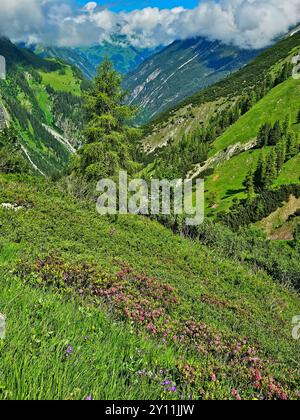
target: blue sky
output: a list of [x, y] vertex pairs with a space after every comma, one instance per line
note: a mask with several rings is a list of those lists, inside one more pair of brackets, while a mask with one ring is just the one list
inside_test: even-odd
[[[107, 5], [110, 9], [115, 11], [126, 10], [128, 11], [136, 9], [140, 9], [144, 8], [148, 6], [163, 8], [171, 8], [177, 6], [182, 6], [186, 8], [191, 8], [196, 7], [200, 0], [150, 0], [146, 1], [140, 0], [141, 1], [129, 0], [109, 0], [107, 1], [98, 1], [98, 5]], [[85, 0], [76, 0], [80, 5], [84, 5], [89, 1]]]

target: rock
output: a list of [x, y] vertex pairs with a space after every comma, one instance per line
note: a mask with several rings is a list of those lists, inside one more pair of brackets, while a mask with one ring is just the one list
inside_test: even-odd
[[2, 208], [6, 210], [10, 210], [17, 211], [23, 210], [24, 208], [23, 206], [19, 206], [16, 204], [6, 203], [2, 203], [0, 206]]

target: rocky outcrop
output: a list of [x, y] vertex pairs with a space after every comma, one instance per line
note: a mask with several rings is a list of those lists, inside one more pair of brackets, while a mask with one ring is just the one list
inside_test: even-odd
[[224, 151], [218, 153], [203, 163], [194, 166], [194, 168], [188, 173], [187, 178], [192, 179], [199, 176], [207, 170], [213, 168], [219, 164], [223, 163], [229, 160], [234, 156], [246, 151], [254, 148], [257, 144], [257, 139], [255, 138], [244, 144], [238, 143], [230, 146]]

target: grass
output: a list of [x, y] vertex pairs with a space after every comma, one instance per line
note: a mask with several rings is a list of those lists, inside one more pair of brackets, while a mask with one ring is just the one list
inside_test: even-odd
[[205, 184], [206, 196], [206, 207], [207, 215], [211, 216], [218, 212], [228, 210], [231, 206], [235, 198], [242, 199], [246, 197], [245, 189], [243, 183], [251, 167], [255, 167], [260, 155], [260, 150], [256, 150], [252, 151], [249, 151], [242, 153], [226, 162], [217, 166], [213, 174], [207, 179]]
[[[291, 78], [273, 89], [246, 114], [239, 119], [239, 121], [232, 126], [221, 136], [215, 141], [209, 156], [213, 156], [217, 153], [225, 149], [229, 146], [239, 142], [243, 144], [258, 136], [257, 135], [260, 127], [266, 122], [274, 123], [277, 120], [283, 121], [288, 114], [293, 122], [295, 122], [300, 108], [300, 82]], [[298, 125], [293, 125], [295, 131], [299, 131]]]
[[[11, 212], [0, 209], [1, 225], [1, 259], [9, 264], [1, 268], [3, 286], [0, 292], [0, 311], [6, 313], [8, 322], [7, 339], [1, 345], [0, 372], [1, 398], [54, 399], [82, 398], [92, 393], [95, 398], [131, 398], [135, 399], [168, 398], [179, 399], [181, 394], [196, 399], [232, 399], [231, 390], [235, 387], [243, 398], [261, 397], [266, 391], [265, 385], [271, 378], [280, 383], [290, 398], [295, 398], [297, 389], [298, 343], [291, 337], [291, 319], [300, 312], [299, 298], [296, 294], [276, 284], [262, 270], [256, 273], [235, 261], [219, 256], [201, 245], [174, 235], [160, 225], [144, 218], [134, 217], [121, 217], [115, 221], [98, 216], [93, 206], [72, 198], [39, 179], [24, 179], [0, 176], [0, 202], [22, 203], [24, 210]], [[89, 293], [81, 299], [73, 282], [59, 294], [56, 287], [48, 287], [40, 270], [30, 269], [23, 279], [10, 271], [24, 264], [32, 267], [49, 255], [54, 255], [81, 275], [84, 271], [82, 264], [91, 265], [114, 284], [121, 286], [129, 297], [135, 296], [130, 306], [149, 298], [147, 293], [154, 290], [156, 297], [150, 299], [149, 308], [163, 307], [164, 315], [153, 321], [157, 332], [151, 332], [145, 323], [139, 323], [132, 317], [126, 317], [116, 297], [104, 301]], [[119, 285], [115, 277], [126, 262], [137, 273], [144, 273], [154, 289], [134, 288], [138, 277], [125, 277]], [[259, 360], [264, 383], [257, 390], [252, 382], [254, 366], [243, 353], [253, 349]], [[168, 307], [165, 299], [156, 294], [164, 284], [173, 289], [178, 299], [176, 304]], [[186, 332], [182, 343], [179, 335], [187, 322], [193, 321], [199, 329], [199, 337]], [[161, 384], [166, 377], [177, 384], [177, 393], [164, 393]], [[59, 271], [55, 263], [49, 263], [49, 273], [58, 279]], [[245, 338], [245, 342], [229, 362], [228, 356]], [[74, 349], [71, 359], [65, 357], [65, 353], [70, 344]], [[169, 333], [164, 329], [168, 324], [174, 333]], [[204, 338], [202, 328], [210, 338]], [[85, 335], [92, 337], [85, 342]], [[164, 340], [161, 332], [167, 333]]]
[[81, 96], [81, 89], [80, 82], [74, 75], [73, 69], [69, 66], [65, 66], [63, 69], [63, 72], [60, 70], [49, 72], [45, 72], [41, 71], [39, 72], [42, 77], [43, 83], [45, 85], [50, 85], [54, 90], [73, 94], [77, 96]]
[[40, 108], [43, 112], [45, 116], [45, 120], [47, 124], [47, 125], [52, 126], [53, 121], [53, 117], [51, 108], [51, 104], [49, 96], [45, 89], [45, 87], [41, 85], [36, 84], [32, 85], [32, 86], [37, 100]]
[[[141, 377], [136, 373], [142, 369], [154, 372], [163, 369], [167, 372], [175, 363], [171, 348], [164, 348], [133, 334], [130, 328], [112, 321], [101, 308], [89, 308], [63, 298], [57, 293], [40, 290], [32, 290], [13, 277], [6, 277], [2, 275], [0, 306], [7, 318], [7, 335], [5, 341], [0, 343], [1, 358], [0, 389], [0, 399], [34, 400], [49, 399], [85, 399], [90, 395], [98, 399], [160, 399], [163, 391], [160, 382]], [[66, 356], [69, 345], [74, 349], [70, 357]]]
[[[270, 92], [247, 113], [234, 124], [221, 136], [215, 141], [209, 155], [210, 157], [226, 149], [230, 146], [237, 143], [245, 144], [256, 137], [261, 126], [267, 121], [273, 123], [277, 120], [283, 121], [288, 114], [292, 123], [291, 129], [298, 134], [300, 128], [299, 124], [295, 124], [300, 107], [300, 82], [291, 78], [287, 81], [276, 87]], [[245, 198], [245, 191], [243, 183], [251, 167], [255, 167], [260, 154], [260, 150], [242, 152], [241, 154], [232, 158], [228, 161], [217, 166], [213, 175], [208, 178], [206, 182], [207, 199], [206, 204], [207, 215], [212, 216], [222, 211], [228, 211], [235, 199], [240, 199]], [[299, 155], [298, 155], [286, 163], [285, 163], [279, 176], [274, 183], [274, 187], [298, 183], [300, 175], [299, 168]]]
[[271, 239], [292, 240], [294, 231], [299, 221], [297, 217], [291, 220], [290, 221], [290, 216], [294, 215], [299, 208], [300, 210], [300, 199], [297, 199], [293, 196], [291, 196], [288, 202], [287, 202], [281, 207], [257, 224], [260, 227], [264, 230], [270, 240]]
[[300, 170], [299, 172], [300, 164], [300, 154], [296, 156], [286, 163], [285, 163], [279, 176], [275, 183], [276, 186], [292, 184], [296, 184], [299, 183], [300, 175]]

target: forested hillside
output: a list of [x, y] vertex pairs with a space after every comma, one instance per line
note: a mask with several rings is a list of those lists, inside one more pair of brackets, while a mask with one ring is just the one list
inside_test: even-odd
[[6, 80], [0, 80], [0, 106], [2, 118], [2, 125], [8, 125], [15, 133], [20, 148], [24, 157], [30, 164], [32, 170], [44, 175], [51, 175], [60, 171], [69, 160], [69, 156], [81, 142], [81, 131], [84, 115], [81, 96], [84, 82], [79, 72], [69, 66], [53, 61], [41, 59], [27, 50], [18, 48], [9, 41], [2, 38], [0, 42], [0, 54], [5, 57], [7, 64], [7, 75]]
[[[144, 175], [172, 178], [186, 176], [191, 178], [202, 177], [206, 178], [206, 210], [209, 217], [218, 218], [235, 228], [244, 224], [255, 223], [275, 212], [277, 208], [288, 203], [291, 196], [298, 198], [297, 186], [300, 175], [299, 163], [300, 98], [300, 88], [299, 81], [292, 78], [292, 58], [300, 52], [300, 34], [296, 33], [264, 52], [250, 64], [240, 71], [196, 96], [192, 97], [183, 104], [163, 115], [154, 123], [147, 128], [144, 143], [148, 165]], [[296, 203], [292, 213], [277, 223], [280, 229], [299, 208]], [[291, 231], [283, 229], [285, 233], [282, 239], [290, 238]], [[271, 194], [279, 188], [286, 193]], [[265, 199], [273, 203], [267, 206], [263, 205]], [[297, 224], [291, 223], [290, 229], [294, 229]]]

